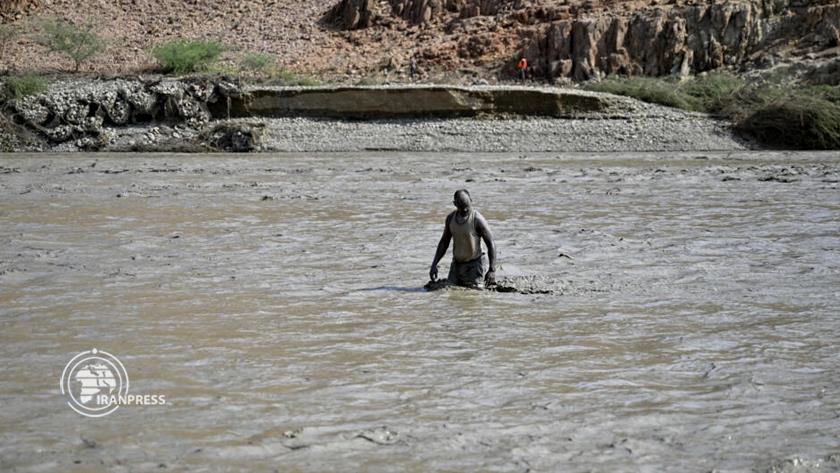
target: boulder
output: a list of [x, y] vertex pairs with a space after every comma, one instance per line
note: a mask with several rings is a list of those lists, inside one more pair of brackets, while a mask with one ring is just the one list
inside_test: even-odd
[[59, 143], [67, 141], [73, 137], [74, 131], [74, 127], [67, 125], [60, 125], [50, 128], [45, 129], [44, 133], [48, 140], [54, 142]]
[[43, 103], [39, 97], [29, 96], [19, 99], [14, 105], [15, 110], [27, 125], [36, 127], [45, 126], [51, 115], [49, 108]]
[[204, 132], [204, 139], [210, 146], [218, 150], [228, 152], [249, 152], [259, 149], [264, 129], [264, 124], [260, 123], [248, 123], [227, 122], [216, 125]]
[[393, 14], [411, 23], [416, 24], [428, 23], [433, 19], [446, 12], [458, 4], [452, 3], [447, 4], [440, 0], [390, 0], [391, 9]]
[[342, 0], [328, 11], [323, 20], [344, 30], [353, 30], [367, 28], [373, 25], [376, 15], [373, 8], [375, 4], [372, 0]]
[[156, 95], [139, 86], [132, 87], [124, 87], [119, 90], [119, 95], [132, 109], [131, 121], [142, 121], [149, 120], [156, 116], [158, 112], [158, 100]]
[[84, 125], [90, 113], [91, 109], [90, 104], [76, 101], [69, 103], [63, 115], [64, 122], [71, 125]]
[[119, 99], [104, 107], [108, 119], [115, 125], [124, 125], [128, 123], [131, 118], [131, 107], [126, 100]]
[[221, 97], [232, 98], [241, 98], [247, 94], [243, 91], [241, 86], [238, 82], [224, 79], [216, 82], [215, 87], [215, 93]]

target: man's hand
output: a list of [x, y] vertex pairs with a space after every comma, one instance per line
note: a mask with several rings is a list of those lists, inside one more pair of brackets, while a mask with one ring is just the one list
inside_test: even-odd
[[488, 287], [496, 284], [495, 277], [495, 271], [496, 270], [492, 269], [486, 273], [485, 278], [485, 287]]
[[429, 275], [432, 282], [436, 281], [438, 277], [438, 269], [437, 265], [432, 265], [430, 269]]

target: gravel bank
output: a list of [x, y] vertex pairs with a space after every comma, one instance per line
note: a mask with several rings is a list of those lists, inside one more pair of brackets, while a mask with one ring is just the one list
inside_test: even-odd
[[[278, 118], [231, 120], [231, 124], [263, 127], [264, 134], [257, 150], [264, 152], [331, 152], [388, 151], [433, 152], [561, 152], [583, 151], [604, 152], [665, 151], [721, 151], [755, 149], [756, 145], [736, 136], [728, 123], [711, 119], [705, 116], [660, 108], [656, 113], [642, 114], [633, 117], [590, 119], [499, 118], [489, 119], [462, 118], [454, 119], [408, 119], [357, 121], [303, 118]], [[114, 129], [110, 141], [102, 151], [128, 151], [140, 149], [156, 151], [197, 151], [188, 146], [199, 138], [199, 131], [189, 127], [160, 125], [152, 127], [132, 127]], [[74, 144], [66, 144], [55, 151], [73, 151]]]
[[[496, 115], [483, 118], [413, 118], [358, 120], [344, 120], [317, 118], [286, 118], [246, 119], [247, 123], [265, 124], [265, 131], [260, 148], [265, 151], [325, 152], [383, 150], [429, 152], [455, 151], [472, 152], [653, 151], [728, 150], [750, 149], [756, 146], [736, 136], [728, 122], [713, 119], [706, 115], [641, 102], [630, 98], [574, 89], [570, 93], [585, 96], [601, 97], [609, 106], [602, 112], [581, 110], [572, 118], [529, 117]], [[557, 93], [557, 89], [540, 89], [508, 87], [508, 91], [540, 90]], [[486, 91], [494, 88], [465, 86], [464, 90]], [[387, 86], [368, 89], [387, 89]]]
[[484, 152], [639, 151], [741, 150], [750, 148], [750, 144], [736, 137], [727, 124], [698, 115], [664, 112], [660, 114], [620, 119], [487, 119], [407, 120], [359, 122], [305, 119], [266, 119], [266, 134], [262, 146], [264, 151], [293, 151], [316, 152], [383, 150], [441, 152], [445, 151]]
[[[712, 119], [704, 115], [654, 106], [642, 106], [640, 111], [631, 116], [569, 119], [535, 118], [487, 118], [367, 120], [361, 121], [305, 118], [269, 118], [229, 120], [232, 125], [256, 126], [265, 130], [256, 151], [264, 152], [352, 152], [384, 150], [390, 151], [435, 152], [569, 152], [582, 151], [605, 152], [662, 151], [725, 151], [755, 149], [756, 145], [736, 136], [727, 122]], [[213, 151], [199, 147], [201, 130], [192, 127], [159, 123], [154, 125], [110, 128], [107, 144], [100, 151]], [[76, 142], [67, 142], [47, 150], [67, 152], [80, 150]]]

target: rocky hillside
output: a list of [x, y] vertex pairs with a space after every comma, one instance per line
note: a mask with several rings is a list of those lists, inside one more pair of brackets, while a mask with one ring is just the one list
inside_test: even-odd
[[[228, 62], [243, 50], [274, 53], [280, 66], [293, 72], [313, 74], [328, 80], [351, 81], [376, 74], [380, 79], [404, 79], [411, 55], [416, 55], [422, 76], [494, 80], [512, 77], [515, 60], [522, 53], [529, 59], [533, 78], [585, 80], [609, 74], [689, 74], [727, 66], [743, 68], [767, 68], [784, 61], [826, 63], [840, 56], [840, 2], [833, 0], [736, 0], [714, 1], [666, 0], [239, 0], [7, 0], [0, 3], [0, 16], [7, 22], [19, 24], [24, 32], [30, 31], [33, 16], [68, 16], [75, 21], [93, 20], [110, 43], [109, 51], [88, 67], [99, 72], [136, 72], [155, 67], [147, 52], [152, 45], [178, 36], [219, 39], [229, 46]], [[68, 66], [48, 55], [24, 33], [4, 49], [3, 67], [15, 70], [27, 69], [48, 70]]]
[[778, 61], [837, 57], [840, 53], [840, 4], [835, 0], [738, 0], [716, 1], [654, 0], [650, 1], [588, 0], [581, 2], [565, 0], [391, 0], [386, 4], [369, 0], [341, 0], [327, 17], [334, 24], [347, 30], [391, 28], [396, 18], [437, 31], [433, 42], [420, 48], [420, 57], [428, 63], [494, 66], [511, 75], [518, 56], [523, 55], [531, 61], [533, 77], [549, 79], [568, 78], [580, 81], [611, 74], [649, 75], [688, 74], [716, 69], [723, 66], [752, 68], [774, 66]]

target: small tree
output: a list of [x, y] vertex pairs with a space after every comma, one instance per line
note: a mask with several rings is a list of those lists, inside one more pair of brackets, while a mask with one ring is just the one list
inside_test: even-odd
[[196, 72], [214, 63], [224, 50], [223, 45], [216, 41], [209, 41], [181, 39], [177, 39], [157, 46], [152, 49], [151, 53], [163, 66], [166, 71], [178, 74]]
[[105, 47], [105, 40], [93, 32], [94, 28], [93, 22], [88, 21], [82, 26], [78, 26], [66, 20], [52, 18], [40, 22], [41, 33], [37, 41], [52, 52], [63, 54], [73, 60], [75, 65], [74, 71], [78, 72], [82, 64], [104, 51]]
[[243, 69], [253, 72], [264, 72], [274, 61], [274, 57], [268, 53], [254, 52], [248, 52], [243, 55], [240, 61], [240, 64]]

